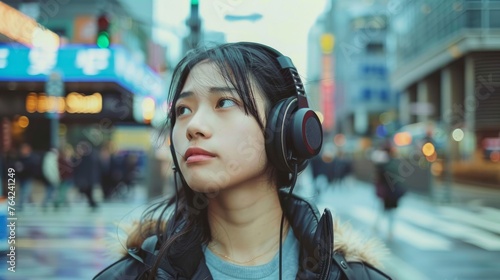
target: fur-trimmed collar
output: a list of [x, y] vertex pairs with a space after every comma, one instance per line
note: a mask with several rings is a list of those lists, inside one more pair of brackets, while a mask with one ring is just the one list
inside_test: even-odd
[[[378, 238], [368, 238], [352, 228], [351, 224], [346, 222], [342, 223], [338, 218], [333, 217], [334, 243], [334, 250], [342, 254], [348, 262], [364, 262], [376, 268], [382, 268], [382, 259], [387, 256], [389, 252], [383, 243]], [[149, 236], [153, 235], [156, 225], [156, 221], [151, 221], [141, 222], [137, 221], [127, 225], [117, 225], [118, 230], [109, 235], [106, 242], [108, 249], [109, 256], [114, 259], [122, 257], [128, 254], [128, 248], [140, 248], [144, 240]]]

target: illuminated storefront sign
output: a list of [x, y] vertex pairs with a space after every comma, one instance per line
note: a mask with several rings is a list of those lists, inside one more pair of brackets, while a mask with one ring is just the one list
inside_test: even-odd
[[68, 45], [56, 51], [50, 51], [45, 49], [7, 46], [0, 46], [0, 81], [47, 81], [47, 75], [56, 70], [62, 73], [65, 82], [113, 82], [118, 84], [133, 93], [142, 96], [151, 96], [158, 99], [163, 98], [161, 78], [146, 65], [131, 58], [130, 54], [124, 49], [120, 47], [114, 47], [110, 49], [90, 48], [88, 46]]
[[66, 97], [62, 97], [48, 96], [44, 93], [38, 93], [30, 92], [26, 98], [26, 111], [29, 113], [46, 113], [50, 112], [65, 113], [77, 113], [96, 114], [102, 112], [102, 95], [97, 92], [91, 95], [84, 95], [80, 93], [74, 92], [69, 93]]
[[141, 98], [143, 97], [124, 94], [116, 90], [107, 90], [100, 92], [83, 92], [69, 91], [58, 97], [48, 95], [44, 92], [13, 91], [8, 94], [0, 94], [0, 117], [10, 117], [21, 115], [25, 115], [31, 119], [47, 118], [57, 113], [61, 121], [77, 122], [100, 121], [103, 119], [108, 119], [112, 121], [134, 121], [133, 116], [134, 108], [132, 106], [135, 98]]

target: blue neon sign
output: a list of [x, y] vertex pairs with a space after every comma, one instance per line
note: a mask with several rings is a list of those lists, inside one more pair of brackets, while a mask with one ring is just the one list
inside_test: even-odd
[[158, 99], [162, 98], [162, 82], [159, 76], [146, 65], [133, 59], [130, 54], [123, 47], [115, 47], [108, 49], [95, 48], [86, 46], [70, 45], [55, 51], [18, 46], [0, 45], [0, 81], [47, 81], [49, 74], [55, 70], [62, 73], [64, 81], [70, 82], [74, 81], [91, 82], [101, 81], [106, 82], [116, 82], [133, 93], [144, 96], [151, 96]]

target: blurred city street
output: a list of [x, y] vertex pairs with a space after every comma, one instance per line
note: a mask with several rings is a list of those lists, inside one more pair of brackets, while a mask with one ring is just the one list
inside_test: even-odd
[[[56, 210], [52, 208], [42, 211], [37, 200], [17, 215], [16, 248], [16, 272], [11, 272], [7, 270], [6, 254], [2, 254], [2, 261], [0, 279], [19, 280], [34, 279], [47, 280], [58, 279], [62, 280], [79, 279], [91, 279], [98, 272], [116, 259], [115, 248], [119, 243], [114, 237], [120, 236], [117, 225], [126, 225], [139, 216], [144, 209], [146, 199], [144, 188], [138, 187], [122, 200], [103, 203], [95, 210], [90, 209], [85, 201], [75, 193], [73, 193], [73, 201], [69, 207]], [[35, 193], [35, 198], [41, 198], [43, 190], [39, 189]]]
[[461, 188], [457, 185], [453, 187], [454, 195], [460, 203], [444, 204], [434, 203], [430, 198], [411, 193], [405, 195], [395, 213], [393, 235], [391, 240], [387, 231], [387, 219], [379, 219], [378, 231], [374, 228], [382, 207], [375, 194], [373, 185], [350, 178], [343, 183], [332, 185], [322, 193], [318, 202], [319, 209], [327, 207], [334, 211], [344, 222], [350, 222], [356, 230], [361, 230], [365, 236], [379, 238], [386, 243], [391, 253], [384, 263], [388, 273], [396, 279], [499, 279], [500, 271], [497, 262], [500, 257], [500, 192], [476, 187]]
[[[153, 0], [3, 0], [0, 6], [0, 280], [89, 279], [117, 259], [116, 252], [124, 238], [120, 227], [137, 220], [152, 198], [161, 197], [172, 190], [173, 146], [169, 116], [186, 79], [177, 79], [174, 70], [193, 49], [238, 42], [258, 42], [274, 48], [293, 61], [295, 90], [285, 94], [308, 100], [287, 111], [283, 125], [277, 126], [284, 138], [280, 153], [292, 159], [310, 160], [310, 166], [298, 179], [295, 191], [317, 204], [320, 209], [328, 207], [344, 222], [349, 222], [367, 238], [375, 237], [385, 243], [390, 252], [384, 262], [386, 271], [396, 279], [423, 280], [500, 279], [500, 70], [500, 0], [328, 0], [308, 1], [266, 0], [244, 1], [199, 0], [183, 1]], [[300, 110], [314, 112], [323, 133], [311, 138], [307, 128], [301, 138], [318, 142], [317, 155], [302, 159], [298, 149], [297, 118]], [[272, 163], [276, 154], [269, 141], [268, 117], [265, 130], [267, 160]], [[15, 256], [10, 254], [9, 237], [15, 238]], [[15, 272], [10, 272], [9, 258], [15, 259]], [[278, 99], [282, 98], [270, 90], [264, 95]], [[278, 112], [266, 105], [267, 112]]]
[[[403, 198], [400, 206], [397, 210], [393, 237], [389, 241], [387, 233], [387, 222], [381, 219], [378, 231], [373, 230], [380, 207], [371, 185], [349, 177], [343, 182], [330, 185], [319, 195], [309, 188], [311, 180], [310, 174], [305, 172], [300, 178], [295, 192], [316, 201], [320, 209], [328, 207], [340, 218], [341, 222], [349, 222], [366, 237], [378, 238], [386, 244], [391, 252], [384, 261], [387, 272], [396, 279], [424, 280], [431, 279], [498, 279], [500, 272], [497, 262], [500, 257], [500, 192], [481, 188], [465, 189], [453, 187], [454, 195], [462, 197], [460, 204], [443, 204], [433, 203], [429, 198], [410, 193]], [[112, 237], [121, 236], [116, 224], [126, 225], [139, 216], [145, 208], [147, 198], [145, 188], [138, 186], [121, 201], [101, 203], [97, 211], [91, 211], [83, 201], [79, 202], [78, 196], [74, 196], [75, 203], [69, 208], [58, 211], [50, 209], [43, 213], [35, 204], [27, 208], [25, 212], [18, 215], [17, 248], [17, 265], [15, 273], [7, 272], [6, 262], [2, 260], [0, 279], [78, 280], [89, 279], [116, 259], [111, 245], [117, 243], [112, 241]]]

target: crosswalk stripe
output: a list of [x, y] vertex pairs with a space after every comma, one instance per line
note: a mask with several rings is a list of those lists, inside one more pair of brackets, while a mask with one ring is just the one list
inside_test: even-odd
[[[475, 246], [488, 251], [500, 251], [500, 237], [496, 234], [500, 234], [500, 210], [489, 207], [478, 207], [476, 212], [472, 213], [455, 207], [440, 207], [438, 211], [432, 212], [427, 212], [411, 208], [403, 204], [395, 211], [398, 218], [395, 223], [394, 235], [401, 240], [400, 232], [411, 234], [415, 232], [409, 232], [406, 227], [401, 228], [398, 224], [398, 220], [404, 220], [404, 222], [416, 226], [420, 229], [429, 230], [451, 242], [455, 239]], [[366, 206], [364, 210], [359, 210], [355, 217], [369, 225], [375, 223], [376, 216], [370, 206]], [[420, 248], [426, 248], [427, 244], [419, 244]], [[449, 246], [445, 244], [441, 249], [445, 249]], [[433, 240], [436, 244], [440, 244], [440, 241]], [[411, 239], [407, 237], [403, 239]], [[373, 213], [367, 213], [368, 211]], [[363, 211], [363, 213], [358, 212]]]
[[477, 215], [457, 208], [448, 207], [442, 206], [444, 207], [440, 207], [440, 211], [444, 216], [461, 223], [466, 223], [477, 227], [482, 228], [495, 233], [500, 234], [500, 223], [494, 222], [488, 220], [482, 219], [478, 219]]
[[495, 208], [489, 207], [481, 207], [479, 212], [478, 213], [479, 216], [484, 219], [489, 221], [499, 223], [500, 225], [500, 210]]
[[[411, 225], [404, 223], [398, 223], [398, 221], [395, 221], [394, 230], [394, 237], [400, 239], [413, 246], [423, 250], [445, 251], [450, 250], [452, 246], [452, 242], [438, 235], [426, 232]], [[355, 207], [352, 212], [354, 216], [364, 222], [369, 224], [373, 223], [376, 219], [376, 211], [374, 211], [365, 207]]]
[[403, 208], [398, 211], [398, 217], [408, 222], [440, 233], [449, 237], [455, 238], [477, 246], [486, 250], [493, 251], [500, 250], [500, 238], [493, 234], [476, 228], [452, 222], [445, 221], [413, 209]]

